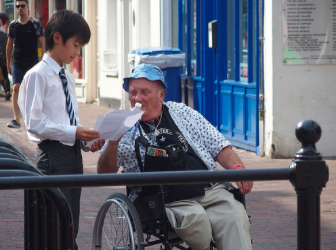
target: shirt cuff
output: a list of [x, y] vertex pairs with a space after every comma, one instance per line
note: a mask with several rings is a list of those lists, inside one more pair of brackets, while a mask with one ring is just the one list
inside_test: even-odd
[[74, 144], [76, 140], [76, 131], [77, 127], [76, 126], [72, 126], [68, 125], [70, 126], [66, 126], [65, 132], [65, 136], [64, 140], [70, 142], [70, 141]]

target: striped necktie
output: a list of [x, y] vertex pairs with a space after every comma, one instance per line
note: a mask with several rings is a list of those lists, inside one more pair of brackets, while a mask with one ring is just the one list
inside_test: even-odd
[[60, 72], [59, 71], [59, 75], [63, 84], [63, 89], [65, 94], [66, 100], [67, 109], [69, 116], [70, 120], [70, 124], [75, 126], [77, 125], [76, 120], [73, 109], [71, 100], [70, 95], [68, 91], [68, 83], [66, 78], [64, 69], [62, 68]]

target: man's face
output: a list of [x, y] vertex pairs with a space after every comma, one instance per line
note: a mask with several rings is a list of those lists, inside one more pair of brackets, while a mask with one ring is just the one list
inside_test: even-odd
[[135, 103], [142, 103], [142, 110], [145, 111], [141, 119], [143, 121], [152, 121], [160, 115], [162, 110], [162, 103], [165, 96], [165, 90], [161, 88], [160, 82], [147, 80], [146, 78], [140, 78], [136, 79], [130, 79], [129, 86], [129, 98], [131, 103], [131, 107], [135, 107]]
[[28, 15], [29, 6], [28, 6], [27, 2], [23, 1], [16, 1], [16, 7], [15, 5], [18, 14], [19, 16], [23, 16]]

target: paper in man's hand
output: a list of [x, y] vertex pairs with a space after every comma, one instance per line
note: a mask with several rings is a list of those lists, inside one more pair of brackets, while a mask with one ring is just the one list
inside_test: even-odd
[[91, 141], [87, 143], [87, 146], [91, 146], [92, 144], [100, 139], [111, 140], [116, 141], [138, 121], [141, 117], [144, 112], [143, 110], [136, 108], [132, 110], [109, 110], [105, 116], [98, 116], [96, 123], [93, 130], [100, 132], [100, 138]]

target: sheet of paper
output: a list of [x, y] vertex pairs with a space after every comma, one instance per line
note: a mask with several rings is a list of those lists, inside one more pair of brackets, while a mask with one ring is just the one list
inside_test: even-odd
[[132, 110], [109, 110], [105, 116], [98, 116], [94, 129], [95, 130], [100, 132], [100, 138], [91, 141], [87, 143], [87, 146], [91, 146], [95, 142], [99, 140], [99, 139], [112, 140], [116, 141], [138, 121], [141, 117], [144, 112], [143, 110], [136, 108]]

